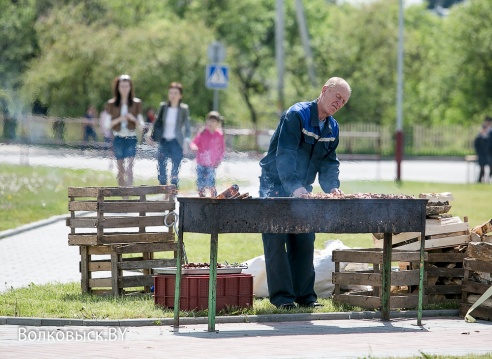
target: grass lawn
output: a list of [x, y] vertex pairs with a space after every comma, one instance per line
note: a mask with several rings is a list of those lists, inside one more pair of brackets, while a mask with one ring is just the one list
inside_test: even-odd
[[[111, 172], [7, 165], [0, 164], [0, 208], [2, 212], [0, 220], [0, 231], [55, 215], [68, 214], [67, 205], [67, 186], [115, 186], [115, 180]], [[100, 297], [80, 294], [80, 283], [33, 285], [27, 288], [6, 291], [0, 294], [0, 315], [9, 316], [57, 317], [68, 318], [98, 318], [102, 319], [172, 317], [172, 312], [154, 306], [152, 297], [148, 295], [128, 296], [122, 298]], [[490, 186], [482, 184], [469, 184], [465, 185], [409, 182], [398, 184], [388, 181], [351, 181], [343, 183], [342, 188], [345, 193], [365, 192], [416, 195], [423, 192], [452, 192], [454, 196], [451, 213], [462, 218], [467, 217], [471, 228], [492, 218], [492, 191]], [[219, 238], [218, 262], [243, 262], [263, 253], [261, 234], [221, 234]], [[185, 242], [188, 260], [192, 262], [209, 262], [209, 235], [185, 233]], [[348, 247], [373, 247], [372, 236], [368, 234], [317, 234], [316, 248], [321, 249], [326, 240], [341, 239]], [[255, 300], [254, 307], [247, 310], [231, 308], [229, 312], [217, 314], [261, 314], [281, 312], [265, 300]], [[359, 308], [339, 307], [328, 300], [322, 300], [325, 307], [315, 311], [324, 312], [355, 310]], [[194, 183], [190, 180], [182, 182], [182, 189], [194, 190]], [[146, 185], [155, 184], [136, 179], [136, 185]], [[183, 313], [183, 315], [201, 315], [205, 313]]]

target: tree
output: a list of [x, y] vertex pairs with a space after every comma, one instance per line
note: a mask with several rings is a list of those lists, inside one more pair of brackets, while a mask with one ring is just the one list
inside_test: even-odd
[[[0, 35], [0, 92], [4, 92], [5, 96], [11, 99], [17, 98], [16, 92], [20, 84], [19, 77], [26, 68], [30, 60], [37, 56], [38, 52], [37, 41], [35, 35], [31, 30], [34, 25], [36, 18], [36, 14], [34, 10], [34, 0], [29, 0], [9, 1], [5, 0], [0, 3]], [[18, 112], [19, 108], [14, 108], [14, 102], [10, 100], [8, 105], [10, 113]]]
[[40, 37], [41, 55], [31, 63], [30, 69], [25, 72], [23, 91], [27, 103], [37, 98], [50, 108], [50, 113], [60, 116], [81, 116], [88, 104], [93, 104], [101, 108], [104, 102], [112, 96], [111, 85], [113, 78], [122, 73], [129, 73], [133, 78], [137, 97], [142, 97], [145, 106], [157, 106], [166, 96], [168, 82], [179, 81], [184, 84], [185, 90], [190, 89], [189, 103], [195, 108], [203, 109], [203, 115], [208, 111], [204, 106], [200, 106], [209, 94], [197, 84], [204, 79], [195, 75], [195, 69], [205, 67], [205, 60], [195, 53], [206, 53], [207, 30], [199, 23], [192, 24], [174, 19], [160, 19], [154, 22], [143, 19], [139, 25], [126, 28], [107, 24], [103, 20], [88, 24], [85, 21], [83, 4], [63, 7], [52, 11], [36, 28]]

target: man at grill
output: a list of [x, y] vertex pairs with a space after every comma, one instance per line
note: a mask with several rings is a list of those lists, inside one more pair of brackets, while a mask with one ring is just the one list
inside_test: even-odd
[[[310, 192], [316, 176], [323, 191], [327, 193], [341, 193], [339, 178], [339, 163], [336, 152], [339, 141], [339, 130], [338, 123], [332, 116], [346, 104], [351, 94], [351, 88], [343, 78], [332, 77], [324, 85], [318, 98], [310, 102], [300, 102], [293, 105], [282, 114], [277, 128], [272, 137], [267, 154], [261, 161], [260, 197], [299, 197]], [[314, 308], [322, 305], [317, 302], [317, 295], [314, 290], [315, 274], [313, 263], [315, 234], [284, 234], [262, 233], [266, 265], [267, 279], [270, 302], [279, 308], [292, 309], [297, 306]]]

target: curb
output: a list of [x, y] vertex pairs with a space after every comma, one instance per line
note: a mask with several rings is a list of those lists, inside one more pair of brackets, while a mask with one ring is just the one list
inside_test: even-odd
[[46, 219], [34, 222], [11, 229], [0, 232], [0, 239], [1, 239], [22, 233], [28, 231], [41, 227], [48, 225], [67, 218], [67, 214], [63, 215], [53, 216]]
[[[12, 236], [42, 227], [59, 221], [64, 220], [70, 216], [68, 212], [67, 214], [58, 215], [50, 217], [49, 218], [30, 223], [11, 229], [0, 232], [0, 239], [6, 238]], [[80, 216], [81, 215], [86, 215], [91, 212], [81, 212]]]
[[[171, 326], [175, 323], [173, 318], [122, 319], [120, 320], [100, 320], [78, 319], [48, 318], [8, 317], [0, 317], [0, 325], [39, 326], [105, 326], [128, 327], [157, 326]], [[362, 312], [313, 313], [287, 314], [280, 314], [241, 316], [217, 316], [215, 322], [218, 323], [252, 323], [310, 321], [318, 320], [381, 319], [381, 312], [364, 311]], [[445, 317], [459, 317], [459, 309], [448, 309], [446, 310], [424, 310], [421, 315], [426, 318]], [[180, 319], [180, 325], [187, 325], [208, 324], [208, 317], [184, 317]], [[409, 311], [391, 311], [390, 314], [391, 319], [402, 318], [417, 318], [417, 310]]]

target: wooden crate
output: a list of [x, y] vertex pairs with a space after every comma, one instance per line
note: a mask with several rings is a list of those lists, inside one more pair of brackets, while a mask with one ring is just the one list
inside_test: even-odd
[[[332, 276], [332, 281], [335, 286], [333, 300], [336, 303], [342, 303], [369, 309], [376, 309], [381, 307], [382, 303], [381, 293], [382, 279], [381, 271], [383, 262], [383, 253], [381, 249], [349, 249], [345, 250], [335, 250], [332, 255], [332, 259], [335, 263], [335, 271]], [[408, 270], [394, 271], [391, 272], [391, 286], [410, 286], [419, 284], [419, 270], [413, 269]], [[418, 305], [418, 294], [406, 293], [398, 293], [392, 292], [390, 299], [390, 309], [416, 308]], [[413, 251], [404, 251], [394, 250], [392, 253], [392, 262], [405, 261], [419, 261], [421, 253]], [[357, 263], [368, 263], [373, 265], [373, 269], [368, 271], [340, 271], [340, 262]], [[350, 291], [342, 294], [341, 286], [361, 285], [370, 286], [374, 289], [367, 291]], [[428, 301], [425, 295], [423, 299], [424, 304]]]
[[[426, 282], [424, 286], [426, 296], [427, 295], [429, 304], [438, 303], [453, 303], [458, 305], [461, 301], [462, 293], [462, 284], [464, 275], [463, 260], [466, 255], [463, 251], [453, 250], [447, 251], [439, 250], [431, 250], [427, 251], [427, 258], [424, 265], [426, 277]], [[408, 263], [408, 269], [419, 269], [420, 265], [419, 261], [413, 261]], [[408, 290], [414, 293], [418, 293], [418, 286], [411, 286]]]
[[177, 248], [173, 227], [166, 227], [164, 223], [166, 215], [170, 213], [167, 223], [172, 223], [175, 219], [172, 213], [175, 208], [175, 197], [176, 191], [174, 186], [143, 186], [139, 187], [94, 187], [76, 188], [72, 187], [68, 189], [70, 218], [66, 219], [71, 231], [68, 237], [68, 245], [79, 245], [81, 257], [80, 266], [82, 291], [85, 293], [122, 295], [126, 288], [143, 287], [145, 292], [149, 292], [153, 282], [154, 268], [176, 266]]
[[[426, 232], [425, 249], [446, 248], [468, 243], [470, 239], [469, 225], [466, 218], [463, 222], [459, 217], [450, 217], [452, 218], [430, 219], [426, 219]], [[392, 248], [403, 250], [420, 250], [420, 232], [406, 232], [392, 235]], [[383, 245], [382, 234], [373, 234], [373, 240], [375, 248], [382, 248]]]
[[[462, 302], [460, 308], [460, 315], [464, 317], [469, 309], [484, 292], [492, 286], [492, 262], [484, 261], [471, 258], [464, 258], [464, 274], [462, 298]], [[475, 318], [491, 321], [492, 319], [492, 299], [488, 299], [469, 314]]]

